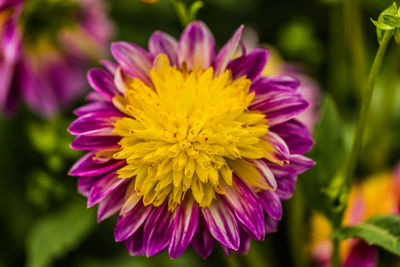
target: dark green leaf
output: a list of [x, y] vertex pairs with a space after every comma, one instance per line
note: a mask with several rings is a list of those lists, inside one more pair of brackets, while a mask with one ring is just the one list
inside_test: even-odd
[[321, 111], [321, 118], [319, 123], [315, 126], [314, 133], [315, 145], [308, 155], [311, 158], [316, 162], [315, 166], [301, 176], [299, 180], [302, 184], [305, 195], [312, 205], [327, 216], [332, 219], [333, 213], [344, 200], [342, 195], [347, 191], [343, 189], [343, 179], [340, 178], [340, 170], [343, 165], [346, 153], [343, 132], [337, 109], [333, 100], [329, 96], [324, 99]]
[[343, 240], [350, 238], [360, 238], [364, 240], [371, 245], [377, 245], [398, 256], [400, 256], [400, 219], [399, 215], [389, 215], [385, 216], [377, 216], [370, 219], [360, 224], [354, 226], [344, 227], [338, 230], [333, 233], [333, 237], [338, 239]]
[[27, 267], [43, 267], [50, 266], [53, 261], [58, 258], [75, 249], [88, 234], [95, 222], [93, 210], [87, 210], [83, 202], [81, 201], [74, 201], [65, 208], [60, 210], [59, 212], [50, 216], [44, 218], [32, 227], [31, 231], [27, 239]]

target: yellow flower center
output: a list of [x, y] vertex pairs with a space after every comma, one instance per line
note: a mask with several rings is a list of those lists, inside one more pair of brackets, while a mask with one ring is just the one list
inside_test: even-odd
[[139, 79], [134, 79], [127, 82], [125, 96], [116, 96], [114, 100], [128, 117], [116, 120], [114, 132], [122, 137], [120, 150], [114, 154], [114, 159], [124, 159], [128, 164], [117, 172], [120, 178], [129, 178], [136, 179], [132, 183], [134, 192], [143, 198], [144, 205], [160, 206], [168, 197], [169, 210], [173, 210], [182, 201], [186, 194], [191, 194], [201, 207], [208, 207], [217, 194], [224, 194], [224, 186], [232, 186], [232, 170], [244, 180], [254, 181], [250, 185], [258, 186], [253, 175], [259, 175], [255, 168], [243, 159], [256, 159], [267, 157], [272, 146], [262, 138], [268, 131], [267, 121], [261, 113], [246, 109], [255, 95], [249, 93], [251, 81], [243, 77], [233, 81], [229, 70], [218, 77], [214, 77], [213, 68], [201, 71], [189, 71], [184, 68], [180, 70], [170, 64], [167, 56], [161, 54], [154, 60], [153, 68], [150, 72], [151, 85], [147, 85]]

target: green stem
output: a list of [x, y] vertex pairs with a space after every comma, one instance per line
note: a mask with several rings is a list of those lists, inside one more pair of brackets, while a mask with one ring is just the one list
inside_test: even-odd
[[371, 69], [367, 82], [365, 89], [361, 108], [358, 122], [356, 128], [350, 153], [345, 170], [345, 177], [349, 186], [353, 178], [353, 175], [355, 168], [362, 146], [364, 131], [367, 125], [368, 119], [368, 112], [374, 89], [374, 84], [376, 79], [384, 57], [389, 43], [393, 35], [393, 30], [385, 32], [383, 39], [379, 47], [373, 63]]
[[340, 261], [339, 244], [339, 240], [335, 238], [333, 238], [332, 241], [332, 250], [331, 263], [331, 267], [339, 267], [340, 265]]

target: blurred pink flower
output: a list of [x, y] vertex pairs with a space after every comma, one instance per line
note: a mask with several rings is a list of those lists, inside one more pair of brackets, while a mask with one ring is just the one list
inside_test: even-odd
[[61, 108], [65, 108], [85, 92], [85, 70], [90, 61], [105, 55], [107, 45], [113, 31], [112, 27], [104, 12], [103, 0], [58, 0], [54, 1], [42, 0], [36, 1], [14, 0], [2, 0], [0, 4], [0, 74], [2, 78], [0, 84], [0, 108], [9, 115], [15, 108], [19, 99], [23, 98], [33, 111], [45, 117], [54, 116]]

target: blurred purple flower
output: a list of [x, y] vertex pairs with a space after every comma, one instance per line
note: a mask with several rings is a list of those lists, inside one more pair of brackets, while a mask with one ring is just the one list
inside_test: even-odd
[[35, 1], [13, 0], [2, 0], [0, 4], [0, 38], [1, 42], [0, 55], [0, 74], [2, 78], [0, 84], [0, 107], [6, 114], [10, 114], [16, 107], [19, 100], [23, 98], [32, 110], [44, 117], [54, 116], [59, 110], [68, 106], [86, 91], [84, 72], [90, 61], [105, 55], [105, 48], [113, 32], [112, 27], [105, 14], [102, 0], [63, 0], [51, 1], [45, 0]]
[[314, 162], [302, 155], [314, 144], [307, 127], [294, 118], [308, 107], [308, 103], [299, 95], [300, 81], [290, 76], [262, 77], [261, 73], [267, 63], [269, 52], [264, 49], [256, 49], [232, 59], [240, 40], [243, 27], [239, 28], [218, 53], [213, 36], [205, 24], [198, 21], [187, 26], [179, 40], [165, 33], [156, 32], [150, 37], [148, 51], [132, 43], [118, 42], [112, 44], [111, 51], [118, 64], [107, 61], [102, 62], [107, 71], [93, 68], [88, 74], [88, 80], [94, 91], [87, 96], [90, 103], [74, 111], [79, 117], [69, 126], [69, 131], [76, 136], [71, 148], [91, 151], [77, 161], [70, 171], [70, 175], [79, 176], [78, 190], [88, 198], [88, 207], [98, 204], [98, 222], [118, 212], [118, 221], [114, 231], [115, 241], [124, 241], [130, 254], [152, 256], [168, 248], [170, 257], [175, 258], [182, 254], [190, 243], [203, 258], [209, 257], [215, 244], [219, 244], [225, 252], [245, 253], [249, 248], [251, 239], [263, 240], [266, 234], [275, 231], [282, 216], [281, 201], [289, 199], [294, 191], [298, 175], [313, 166]]

